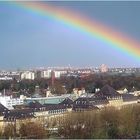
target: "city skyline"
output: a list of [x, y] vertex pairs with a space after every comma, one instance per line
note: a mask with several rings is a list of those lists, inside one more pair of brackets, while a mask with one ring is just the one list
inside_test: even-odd
[[[104, 63], [105, 64], [110, 67], [140, 67], [140, 58], [136, 58], [126, 53], [115, 48], [115, 49], [106, 42], [100, 39], [98, 41], [97, 37], [88, 34], [58, 19], [43, 15], [39, 13], [21, 6], [21, 7], [11, 2], [0, 2], [0, 17], [1, 21], [0, 24], [1, 36], [0, 40], [1, 54], [0, 59], [3, 61], [0, 61], [0, 69], [6, 69], [27, 68], [49, 66], [66, 66], [70, 65], [76, 67], [90, 67], [92, 66], [97, 67]], [[96, 23], [101, 23], [117, 32], [120, 32], [124, 34], [137, 41], [139, 41], [140, 33], [139, 24], [140, 26], [140, 20], [139, 16], [140, 8], [140, 1], [131, 2], [133, 1], [125, 2], [115, 2], [111, 1], [107, 2], [97, 2], [93, 1], [83, 2], [55, 2], [41, 2], [45, 5], [47, 4], [60, 9], [67, 9], [73, 13], [77, 15], [83, 16], [93, 21], [99, 21]], [[139, 45], [137, 50], [140, 50]]]

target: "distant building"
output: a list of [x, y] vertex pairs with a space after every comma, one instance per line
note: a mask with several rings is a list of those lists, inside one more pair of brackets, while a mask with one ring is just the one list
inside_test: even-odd
[[14, 79], [19, 80], [20, 78], [20, 72], [14, 71], [0, 71], [0, 80], [13, 80]]
[[79, 88], [74, 88], [73, 91], [74, 94], [78, 97], [85, 93], [85, 88], [77, 89]]
[[45, 79], [51, 78], [51, 74], [52, 70], [44, 70], [46, 71], [41, 71], [41, 78], [47, 78]]
[[49, 69], [47, 70], [41, 71], [41, 78], [45, 78], [48, 79], [52, 77], [52, 71], [54, 74], [55, 78], [59, 78], [63, 75], [67, 73], [67, 71], [65, 70], [55, 70]]
[[23, 79], [34, 80], [35, 78], [35, 73], [30, 71], [26, 71], [22, 73], [21, 74], [21, 81]]
[[50, 97], [53, 96], [50, 89], [49, 90], [49, 86], [48, 89], [46, 91], [46, 97]]
[[108, 68], [107, 65], [103, 64], [100, 66], [100, 71], [103, 73], [108, 72]]
[[56, 70], [54, 71], [55, 77], [56, 78], [60, 78], [62, 75], [67, 74], [67, 71], [65, 70]]
[[92, 73], [91, 69], [79, 69], [78, 68], [77, 73], [84, 74], [88, 74]]
[[36, 86], [35, 87], [35, 91], [33, 95], [31, 96], [34, 98], [41, 98], [42, 97], [40, 89], [38, 85]]
[[121, 90], [116, 91], [121, 94], [124, 94], [128, 93], [128, 92], [127, 88], [125, 88]]
[[2, 76], [1, 78], [0, 76], [0, 80], [3, 81], [9, 80], [13, 80], [13, 78], [8, 76]]

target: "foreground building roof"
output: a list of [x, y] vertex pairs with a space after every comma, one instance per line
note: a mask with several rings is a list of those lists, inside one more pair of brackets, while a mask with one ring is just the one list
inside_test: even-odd
[[124, 94], [123, 93], [122, 98], [124, 102], [131, 101], [137, 101], [138, 99], [139, 98], [131, 94]]
[[106, 85], [102, 88], [101, 89], [101, 90], [96, 93], [95, 94], [96, 97], [111, 97], [120, 95], [117, 91], [108, 85]]
[[17, 110], [12, 110], [7, 112], [4, 116], [4, 120], [7, 121], [13, 121], [18, 119], [22, 119], [33, 118], [34, 116], [33, 110], [31, 109], [21, 109], [19, 110], [15, 109]]
[[9, 111], [7, 108], [0, 103], [0, 116], [2, 116], [7, 112]]

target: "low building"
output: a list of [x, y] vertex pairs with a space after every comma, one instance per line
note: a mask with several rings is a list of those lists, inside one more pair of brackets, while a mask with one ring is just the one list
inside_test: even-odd
[[123, 90], [126, 91], [122, 94], [119, 93], [114, 89], [108, 85], [105, 85], [99, 92], [95, 93], [95, 96], [98, 97], [106, 97], [109, 103], [108, 105], [111, 106], [119, 107], [123, 105], [137, 103], [137, 97], [133, 96], [135, 95], [129, 94], [126, 92], [129, 90], [125, 89]]
[[65, 94], [67, 95], [58, 96], [46, 97], [32, 98], [26, 98], [24, 101], [25, 104], [29, 104], [31, 102], [36, 101], [43, 105], [44, 104], [57, 104], [61, 103], [64, 99], [70, 96], [69, 94]]
[[118, 107], [128, 104], [133, 104], [138, 102], [138, 98], [131, 94], [126, 93], [120, 94], [114, 89], [108, 85], [106, 85], [97, 92], [93, 94], [90, 96], [82, 96], [76, 100], [75, 101], [75, 107], [78, 106], [79, 106], [83, 107], [88, 105], [88, 106], [92, 105], [97, 107], [100, 108], [107, 106], [113, 106]]
[[24, 99], [20, 98], [14, 98], [11, 96], [2, 96], [1, 94], [0, 99], [0, 103], [4, 106], [9, 109], [9, 110], [14, 109], [13, 106], [18, 105], [20, 105], [24, 103]]
[[27, 120], [27, 122], [30, 121], [34, 121], [35, 116], [34, 115], [34, 111], [33, 113], [32, 109], [14, 109], [16, 110], [11, 110], [5, 113], [5, 114], [3, 118], [3, 128], [7, 126], [9, 124], [13, 124], [15, 128], [14, 131], [14, 133], [18, 132], [20, 127], [20, 125], [23, 121], [24, 124]]
[[124, 94], [122, 95], [123, 105], [134, 104], [138, 103], [138, 97], [131, 94]]
[[5, 113], [4, 117], [4, 121], [7, 122], [11, 122], [16, 121], [20, 119], [34, 118], [34, 113], [32, 109], [14, 109], [16, 110], [11, 110]]
[[50, 116], [53, 115], [57, 115], [68, 112], [67, 107], [63, 105], [59, 104], [58, 105], [54, 104], [45, 104], [46, 109], [48, 112], [49, 117]]
[[31, 102], [25, 107], [32, 109], [34, 113], [35, 117], [40, 118], [45, 117], [49, 118], [48, 117], [55, 115], [59, 115], [63, 113], [68, 112], [67, 107], [67, 106], [62, 105], [64, 104], [43, 104], [43, 105], [36, 101], [32, 102]]

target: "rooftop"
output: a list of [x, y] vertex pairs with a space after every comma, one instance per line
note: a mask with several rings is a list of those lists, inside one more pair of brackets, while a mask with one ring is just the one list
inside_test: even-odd
[[101, 96], [100, 97], [106, 96], [105, 97], [111, 96], [115, 96], [120, 95], [117, 91], [110, 86], [109, 85], [105, 85], [102, 89], [101, 87], [101, 90], [96, 93], [95, 94], [96, 98], [97, 97]]

